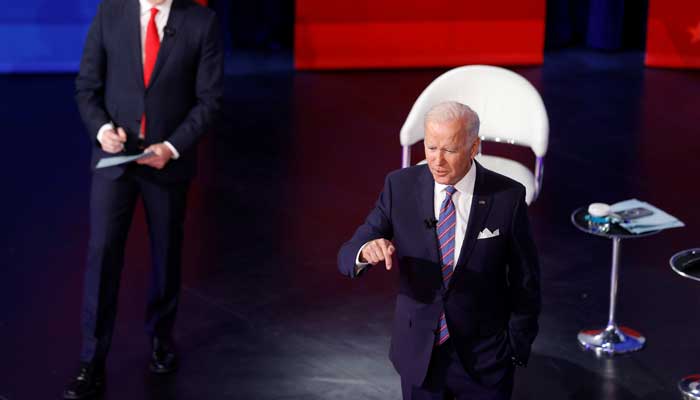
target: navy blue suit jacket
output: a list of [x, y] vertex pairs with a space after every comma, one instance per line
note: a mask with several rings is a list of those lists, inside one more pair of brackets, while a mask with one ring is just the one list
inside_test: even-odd
[[[497, 384], [511, 366], [513, 356], [526, 363], [539, 326], [537, 320], [540, 309], [539, 270], [536, 249], [531, 235], [525, 200], [525, 188], [517, 182], [488, 170], [474, 162], [476, 177], [473, 199], [466, 233], [454, 274], [446, 288], [443, 284], [435, 229], [428, 221], [434, 218], [434, 180], [426, 164], [392, 172], [387, 176], [384, 188], [375, 207], [350, 240], [341, 247], [338, 258], [339, 269], [344, 275], [355, 277], [355, 262], [359, 249], [368, 241], [379, 238], [392, 240], [396, 248], [400, 280], [393, 324], [390, 358], [402, 378], [419, 386], [426, 376], [441, 311], [445, 311], [450, 335], [461, 361], [470, 375], [488, 385]], [[499, 229], [500, 235], [490, 239], [476, 239], [484, 228], [491, 230]]]
[[[124, 128], [128, 137], [126, 148], [128, 153], [138, 153], [138, 136], [141, 118], [145, 110], [147, 117], [145, 145], [168, 141], [177, 149], [181, 157], [170, 161], [163, 170], [142, 169], [159, 181], [181, 181], [194, 177], [196, 164], [196, 142], [212, 125], [221, 104], [223, 75], [223, 54], [217, 18], [213, 11], [186, 0], [173, 1], [154, 70], [148, 88], [144, 84], [140, 27], [140, 6], [138, 0], [102, 0], [89, 30], [76, 83], [76, 100], [93, 147], [92, 162], [93, 168], [100, 158], [113, 155], [102, 151], [96, 136], [100, 127], [110, 121]], [[97, 172], [114, 179], [124, 173], [124, 167], [110, 167]]]

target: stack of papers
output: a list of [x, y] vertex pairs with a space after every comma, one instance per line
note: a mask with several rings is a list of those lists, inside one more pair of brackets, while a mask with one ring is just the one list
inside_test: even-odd
[[632, 233], [637, 234], [659, 230], [685, 226], [684, 223], [673, 216], [650, 204], [636, 199], [630, 199], [611, 205], [611, 211], [616, 214], [624, 213], [625, 210], [630, 210], [638, 208], [642, 208], [651, 211], [650, 215], [628, 220], [619, 220], [619, 225]]
[[132, 162], [142, 158], [152, 157], [155, 154], [151, 151], [147, 151], [139, 154], [134, 155], [122, 156], [116, 156], [103, 158], [99, 160], [96, 166], [97, 169], [105, 168], [124, 164]]

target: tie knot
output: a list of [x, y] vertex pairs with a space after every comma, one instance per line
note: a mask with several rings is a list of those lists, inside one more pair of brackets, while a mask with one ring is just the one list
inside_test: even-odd
[[449, 196], [451, 196], [456, 192], [456, 188], [454, 186], [450, 185], [445, 188], [445, 190]]
[[155, 17], [155, 15], [160, 11], [155, 7], [154, 7], [150, 9], [151, 14], [151, 18]]

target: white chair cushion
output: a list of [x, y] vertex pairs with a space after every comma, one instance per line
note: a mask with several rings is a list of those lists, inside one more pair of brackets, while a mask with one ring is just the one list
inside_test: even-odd
[[494, 156], [480, 154], [475, 158], [481, 165], [490, 170], [508, 177], [524, 185], [526, 190], [525, 200], [528, 205], [532, 202], [535, 189], [535, 176], [527, 167], [513, 160]]

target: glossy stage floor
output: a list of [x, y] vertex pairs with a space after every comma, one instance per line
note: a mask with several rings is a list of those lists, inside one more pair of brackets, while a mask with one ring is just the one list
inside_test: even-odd
[[[356, 282], [343, 278], [336, 270], [336, 252], [373, 205], [386, 173], [401, 166], [398, 132], [411, 105], [424, 87], [444, 70], [426, 70], [295, 73], [286, 68], [250, 69], [227, 75], [225, 116], [221, 129], [203, 142], [200, 175], [191, 188], [185, 250], [184, 285], [176, 335], [182, 358], [181, 370], [169, 377], [153, 377], [147, 371], [148, 344], [142, 329], [149, 257], [142, 210], [137, 213], [129, 240], [116, 335], [109, 361], [107, 399], [399, 399], [399, 380], [388, 359], [389, 331], [398, 275], [377, 269]], [[643, 400], [680, 398], [675, 385], [682, 376], [700, 372], [700, 286], [671, 272], [668, 258], [681, 249], [700, 246], [699, 178], [700, 174], [700, 72], [643, 69], [641, 54], [602, 54], [580, 51], [548, 53], [544, 66], [513, 68], [531, 81], [543, 95], [552, 127], [542, 196], [529, 210], [541, 258], [544, 309], [530, 367], [517, 373], [514, 399]], [[0, 76], [3, 98], [0, 116], [3, 131], [0, 266], [0, 400], [57, 398], [77, 366], [82, 275], [87, 232], [88, 142], [72, 99], [73, 76]], [[580, 329], [602, 328], [608, 317], [611, 242], [577, 231], [568, 219], [573, 209], [594, 201], [613, 202], [630, 198], [646, 200], [681, 218], [688, 226], [646, 238], [622, 242], [618, 321], [645, 334], [648, 343], [644, 351], [602, 360], [577, 348], [576, 335]], [[533, 165], [527, 151], [487, 145], [486, 152], [508, 153]]]

